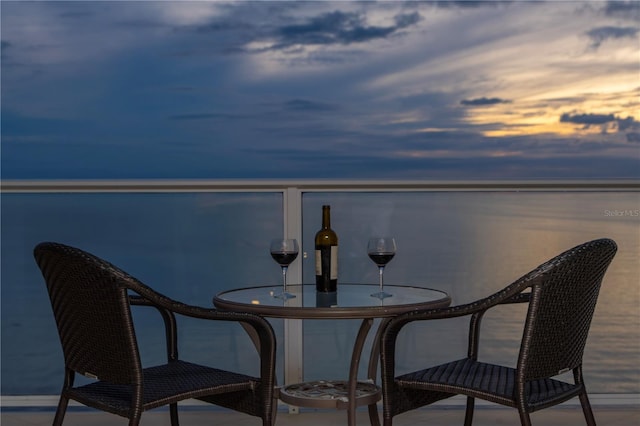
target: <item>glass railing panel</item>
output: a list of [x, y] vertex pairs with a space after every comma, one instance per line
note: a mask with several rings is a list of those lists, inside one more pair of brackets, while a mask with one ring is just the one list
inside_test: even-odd
[[[40, 241], [55, 241], [79, 247], [110, 261], [160, 292], [188, 303], [212, 308], [212, 297], [222, 290], [267, 282], [279, 283], [281, 270], [268, 253], [269, 239], [283, 234], [283, 193], [202, 193], [64, 193], [2, 194], [1, 268], [2, 272], [1, 322], [2, 332], [2, 395], [57, 394], [63, 384], [62, 355], [44, 282], [32, 256], [33, 247]], [[180, 347], [181, 353], [192, 360], [228, 368], [258, 364], [245, 358], [255, 359], [256, 353], [242, 328], [236, 325], [182, 321], [185, 331]], [[165, 358], [161, 319], [149, 309], [137, 308], [134, 312], [144, 364], [161, 363]], [[217, 337], [213, 350], [213, 337]]]
[[[640, 389], [640, 371], [636, 365], [640, 355], [640, 290], [637, 285], [640, 274], [640, 193], [635, 192], [439, 192], [305, 193], [303, 199], [303, 251], [307, 253], [303, 266], [304, 282], [314, 282], [313, 237], [321, 224], [321, 205], [331, 204], [331, 226], [338, 233], [340, 258], [339, 281], [377, 283], [377, 269], [365, 253], [369, 236], [387, 234], [396, 237], [398, 246], [397, 254], [385, 270], [385, 282], [437, 288], [449, 292], [455, 304], [476, 300], [502, 288], [546, 260], [571, 247], [591, 239], [609, 237], [618, 243], [619, 251], [606, 276], [593, 323], [585, 357], [585, 371], [590, 391], [596, 393], [638, 393]], [[431, 324], [412, 325], [400, 340], [403, 355], [397, 360], [400, 370], [408, 371], [426, 366], [430, 363], [466, 355], [466, 325], [439, 322]], [[347, 371], [351, 341], [357, 332], [358, 321], [326, 322], [308, 320], [305, 324], [305, 377], [320, 378], [328, 371]], [[516, 360], [525, 306], [503, 307], [485, 318], [481, 353], [496, 361], [514, 364]]]
[[[400, 249], [385, 273], [387, 283], [423, 285], [448, 291], [456, 303], [474, 300], [500, 288], [560, 251], [592, 238], [609, 237], [616, 240], [620, 249], [607, 275], [592, 328], [584, 364], [590, 391], [594, 393], [639, 393], [640, 377], [637, 361], [640, 357], [640, 290], [636, 284], [640, 271], [640, 192], [529, 191], [366, 192], [318, 191], [303, 192], [302, 219], [302, 267], [304, 283], [313, 283], [313, 236], [320, 226], [321, 204], [332, 205], [332, 225], [340, 237], [340, 282], [377, 282], [377, 270], [366, 254], [366, 240], [373, 234], [394, 234]], [[34, 244], [43, 240], [55, 240], [78, 246], [110, 260], [165, 294], [195, 304], [210, 306], [212, 296], [219, 291], [256, 284], [280, 282], [280, 270], [268, 254], [268, 240], [283, 233], [283, 197], [280, 191], [254, 192], [23, 193], [2, 193], [2, 395], [59, 393], [62, 359], [44, 285], [31, 255]], [[358, 321], [304, 321], [304, 379], [344, 378]], [[183, 354], [193, 354], [196, 360], [234, 369], [251, 364], [244, 358], [256, 356], [241, 328], [204, 328], [198, 323], [187, 323]], [[410, 328], [400, 341], [410, 354], [399, 359], [401, 369], [412, 369], [463, 352], [466, 340], [463, 327], [438, 324]], [[522, 306], [506, 308], [485, 319], [483, 351], [499, 362], [513, 361], [517, 348], [507, 344], [519, 339]], [[147, 331], [159, 321], [152, 315], [135, 315], [142, 331], [144, 362], [162, 362], [162, 336]], [[281, 320], [274, 320], [278, 341], [278, 382], [282, 383], [283, 341]], [[209, 349], [207, 335], [223, 336], [224, 355]]]

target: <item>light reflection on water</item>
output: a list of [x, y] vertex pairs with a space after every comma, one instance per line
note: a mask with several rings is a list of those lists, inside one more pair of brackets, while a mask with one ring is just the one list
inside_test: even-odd
[[[592, 393], [637, 393], [640, 389], [639, 363], [640, 359], [640, 268], [640, 193], [473, 193], [392, 194], [381, 202], [377, 193], [354, 196], [317, 195], [305, 205], [305, 212], [317, 214], [319, 205], [330, 201], [332, 205], [332, 225], [341, 239], [340, 251], [349, 259], [349, 270], [340, 272], [346, 282], [360, 278], [375, 283], [375, 268], [359, 254], [367, 235], [394, 235], [398, 244], [398, 253], [386, 269], [385, 278], [388, 283], [415, 284], [446, 290], [452, 297], [454, 304], [466, 303], [486, 296], [501, 289], [545, 261], [563, 251], [588, 240], [605, 237], [613, 238], [618, 243], [618, 252], [605, 277], [584, 359], [586, 380]], [[466, 355], [466, 325], [455, 320], [447, 323], [441, 321], [410, 326], [400, 340], [399, 372], [422, 368], [432, 363]], [[526, 306], [520, 305], [498, 309], [483, 319], [481, 353], [496, 361], [515, 366]], [[338, 356], [325, 363], [322, 356], [315, 356], [311, 342], [305, 348], [305, 354], [312, 354], [305, 364], [306, 372], [320, 376], [323, 370], [343, 358]], [[350, 275], [355, 259], [359, 259], [361, 268]], [[326, 324], [313, 324], [306, 329], [318, 330]], [[616, 216], [608, 213], [615, 210], [628, 213]], [[346, 242], [341, 236], [347, 234]]]
[[[313, 236], [320, 225], [321, 204], [332, 205], [332, 225], [340, 239], [340, 281], [377, 283], [377, 269], [366, 255], [366, 242], [371, 235], [392, 234], [398, 242], [398, 253], [385, 271], [386, 283], [421, 285], [446, 290], [457, 304], [483, 297], [501, 288], [556, 254], [590, 239], [608, 237], [618, 242], [619, 250], [605, 278], [585, 356], [585, 376], [591, 393], [640, 393], [640, 217], [613, 213], [640, 210], [640, 193], [506, 193], [501, 192], [435, 193], [353, 194], [304, 194], [302, 251], [312, 252]], [[106, 258], [167, 295], [192, 303], [210, 307], [212, 295], [222, 290], [256, 284], [279, 284], [281, 271], [268, 254], [268, 241], [282, 232], [281, 196], [270, 194], [82, 194], [2, 195], [2, 394], [57, 394], [62, 378], [60, 350], [44, 286], [31, 255], [34, 244], [43, 240], [54, 240], [78, 246]], [[241, 328], [223, 324], [203, 325], [196, 321], [187, 321], [181, 352], [196, 361], [236, 370], [256, 365], [256, 355]], [[305, 378], [343, 378], [347, 371], [352, 343], [359, 321], [306, 321], [305, 326]], [[401, 335], [400, 344], [406, 355], [399, 357], [399, 371], [465, 354], [466, 326], [457, 321], [413, 325]], [[521, 306], [504, 307], [485, 318], [481, 353], [505, 363], [515, 364], [525, 307]], [[135, 315], [145, 363], [162, 362], [164, 348], [156, 317], [144, 313]], [[282, 383], [282, 320], [273, 320], [279, 342], [279, 379]], [[302, 257], [305, 282], [313, 282], [313, 256]]]

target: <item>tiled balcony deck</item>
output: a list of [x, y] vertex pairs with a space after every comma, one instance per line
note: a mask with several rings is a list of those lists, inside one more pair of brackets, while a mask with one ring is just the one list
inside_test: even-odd
[[[235, 426], [257, 426], [261, 424], [259, 419], [245, 415], [216, 409], [193, 409], [187, 408], [180, 411], [181, 425], [186, 426], [224, 425]], [[453, 408], [435, 407], [406, 413], [395, 418], [394, 425], [399, 426], [430, 425], [438, 426], [463, 425], [464, 409], [460, 407]], [[299, 414], [290, 414], [282, 411], [278, 413], [276, 426], [323, 426], [346, 425], [346, 411], [304, 411]], [[568, 426], [585, 424], [580, 408], [575, 405], [566, 405], [545, 410], [532, 414], [532, 423], [541, 426]], [[608, 426], [636, 426], [640, 419], [640, 406], [604, 407], [594, 406], [594, 414], [599, 425]], [[94, 411], [70, 408], [64, 426], [108, 426], [127, 425], [126, 419]], [[509, 408], [480, 406], [475, 409], [474, 426], [518, 425], [519, 421], [516, 411]], [[43, 426], [50, 425], [54, 414], [51, 410], [41, 411], [22, 410], [17, 411], [2, 412], [0, 423], [4, 426]], [[143, 413], [141, 426], [162, 426], [170, 424], [167, 410], [162, 409]], [[366, 411], [358, 411], [357, 426], [370, 425]]]

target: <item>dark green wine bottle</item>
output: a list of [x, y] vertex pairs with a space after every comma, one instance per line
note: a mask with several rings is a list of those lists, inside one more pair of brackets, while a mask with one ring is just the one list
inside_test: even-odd
[[337, 288], [338, 268], [338, 238], [336, 233], [331, 229], [330, 218], [330, 206], [324, 205], [322, 208], [322, 229], [317, 232], [315, 238], [315, 248], [316, 290], [320, 292], [336, 292]]

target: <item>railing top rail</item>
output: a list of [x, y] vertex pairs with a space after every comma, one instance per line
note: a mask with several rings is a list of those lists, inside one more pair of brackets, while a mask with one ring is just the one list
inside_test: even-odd
[[319, 192], [416, 191], [640, 191], [640, 180], [482, 180], [478, 181], [458, 180], [286, 180], [251, 180], [247, 179], [223, 180], [133, 180], [3, 180], [0, 184], [1, 193], [49, 192], [222, 192], [241, 192], [248, 191], [265, 192], [282, 191], [292, 188], [305, 192]]

